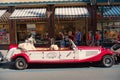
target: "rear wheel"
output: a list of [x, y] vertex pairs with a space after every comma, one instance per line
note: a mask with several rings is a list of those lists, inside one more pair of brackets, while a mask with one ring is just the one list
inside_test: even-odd
[[103, 67], [112, 67], [114, 63], [114, 59], [111, 55], [108, 55], [104, 56], [101, 62]]
[[25, 69], [29, 66], [28, 65], [25, 59], [23, 58], [17, 58], [15, 61], [15, 68], [21, 70]]

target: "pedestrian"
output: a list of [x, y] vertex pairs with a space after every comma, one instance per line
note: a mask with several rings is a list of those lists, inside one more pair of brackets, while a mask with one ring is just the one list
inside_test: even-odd
[[100, 44], [101, 39], [101, 35], [99, 31], [96, 31], [95, 39], [96, 43], [96, 46], [99, 46]]
[[65, 38], [64, 34], [61, 32], [59, 32], [58, 35], [57, 35], [55, 40], [61, 44], [58, 46], [62, 47], [65, 47], [65, 42], [64, 38]]
[[81, 30], [76, 30], [75, 35], [76, 33], [75, 39], [76, 45], [79, 46], [81, 45], [82, 36], [82, 32], [79, 31]]
[[74, 36], [72, 31], [69, 31], [68, 34], [68, 38], [72, 40], [74, 40]]
[[87, 45], [89, 46], [93, 46], [94, 44], [94, 37], [92, 31], [89, 31], [87, 37]]
[[118, 35], [117, 39], [118, 37], [118, 41], [120, 41], [120, 31], [119, 31]]

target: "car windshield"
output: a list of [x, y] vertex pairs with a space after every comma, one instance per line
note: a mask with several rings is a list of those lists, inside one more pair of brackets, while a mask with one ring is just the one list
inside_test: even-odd
[[77, 47], [76, 46], [72, 40], [70, 38], [69, 40], [73, 49]]

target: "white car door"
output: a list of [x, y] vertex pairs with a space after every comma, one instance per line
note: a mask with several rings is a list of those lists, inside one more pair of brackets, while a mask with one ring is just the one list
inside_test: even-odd
[[44, 58], [44, 51], [30, 51], [27, 53], [29, 56], [30, 60], [43, 60]]
[[44, 60], [59, 60], [60, 58], [59, 59], [60, 55], [59, 50], [55, 50], [57, 51], [44, 51]]
[[66, 51], [60, 51], [60, 57], [61, 61], [63, 59], [74, 59], [75, 55], [74, 51], [72, 50], [68, 50]]
[[99, 54], [100, 54], [101, 51], [96, 49], [97, 50], [91, 50], [93, 49], [89, 50], [86, 50], [82, 49], [84, 50], [79, 50], [79, 59], [85, 59], [93, 57]]

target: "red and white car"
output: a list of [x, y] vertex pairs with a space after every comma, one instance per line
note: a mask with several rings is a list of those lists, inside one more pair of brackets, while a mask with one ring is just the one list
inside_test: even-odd
[[[43, 47], [37, 47], [34, 49], [30, 48], [27, 50], [19, 48], [17, 45], [10, 45], [10, 48], [7, 55], [6, 54], [6, 59], [9, 61], [13, 61], [15, 65], [14, 65], [16, 68], [22, 70], [20, 69], [25, 69], [27, 68], [29, 64], [35, 63], [42, 64], [46, 63], [50, 63], [54, 64], [53, 63], [57, 64], [62, 63], [76, 63], [91, 62], [89, 63], [97, 62], [101, 62], [102, 66], [107, 67], [111, 67], [114, 63], [114, 53], [109, 49], [104, 48], [99, 46], [99, 47], [82, 46], [76, 46], [72, 40], [69, 40], [70, 44], [71, 43], [70, 47], [60, 48], [58, 50], [54, 50], [48, 47], [49, 48]], [[29, 44], [26, 44], [27, 48], [29, 47]]]

